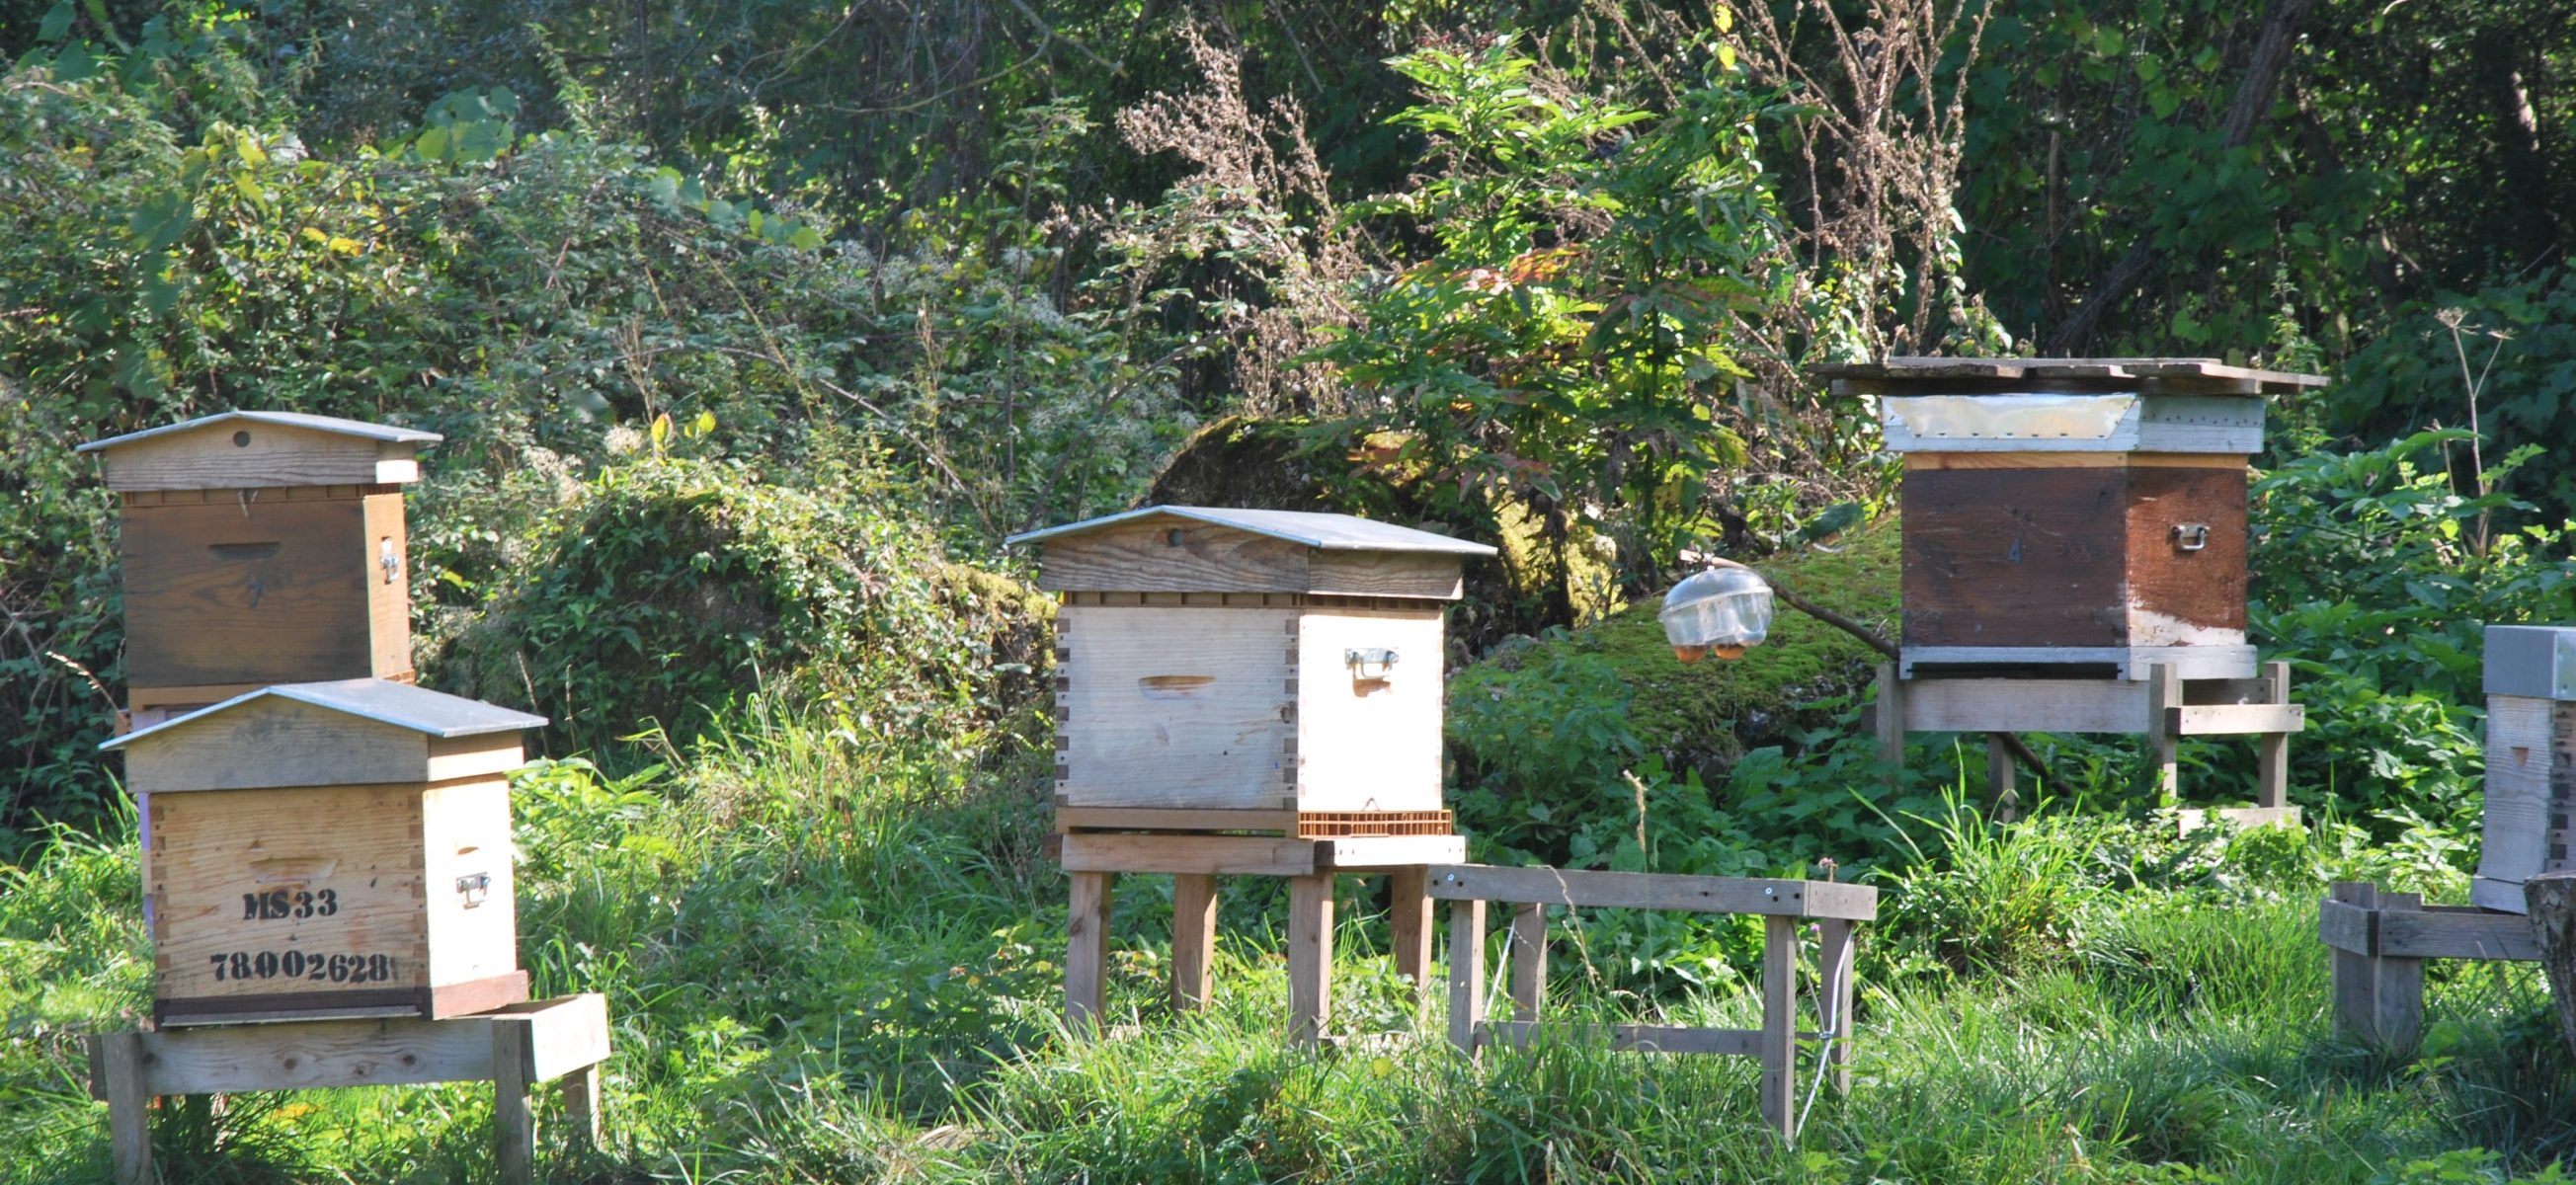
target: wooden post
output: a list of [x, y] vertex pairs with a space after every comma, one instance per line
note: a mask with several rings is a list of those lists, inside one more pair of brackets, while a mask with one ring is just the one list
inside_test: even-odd
[[530, 1090], [529, 1069], [532, 1058], [529, 1025], [521, 1023], [496, 1024], [491, 1031], [494, 1093], [493, 1124], [498, 1179], [510, 1185], [532, 1185], [534, 1178], [535, 1119]]
[[1334, 875], [1328, 871], [1289, 878], [1290, 894], [1287, 964], [1290, 1015], [1289, 1038], [1293, 1045], [1315, 1045], [1322, 1037], [1330, 1020], [1330, 978], [1333, 938]]
[[2546, 979], [2550, 985], [2564, 1040], [2571, 1050], [2576, 1050], [2576, 871], [2542, 872], [2527, 879], [2522, 886], [2530, 926]]
[[1486, 902], [1479, 899], [1452, 901], [1450, 908], [1450, 923], [1448, 939], [1449, 1022], [1450, 1040], [1458, 1050], [1472, 1057], [1476, 1053], [1478, 1028], [1483, 1021], [1484, 953]]
[[1820, 1011], [1826, 1014], [1828, 1023], [1822, 1027], [1832, 1034], [1832, 1042], [1826, 1054], [1831, 1080], [1837, 1092], [1847, 1094], [1850, 1088], [1852, 1051], [1855, 1036], [1854, 983], [1856, 972], [1856, 926], [1849, 920], [1828, 918], [1818, 921], [1820, 939], [1819, 962], [1823, 978], [1820, 988]]
[[140, 1034], [127, 1032], [93, 1034], [89, 1039], [109, 1109], [111, 1172], [116, 1185], [152, 1185], [154, 1178], [149, 1120], [152, 1097], [147, 1093]]
[[601, 1136], [602, 1084], [600, 1067], [593, 1063], [566, 1074], [558, 1083], [558, 1093], [565, 1113], [566, 1141], [573, 1147], [586, 1151], [598, 1148]]
[[[2289, 733], [2265, 733], [2258, 736], [2259, 748], [2257, 806], [2264, 808], [2277, 809], [2285, 806], [2288, 780], [2287, 757]], [[2276, 661], [2266, 665], [2267, 702], [2277, 705], [2288, 705], [2291, 676], [2289, 663]]]
[[1105, 982], [1110, 918], [1113, 896], [1113, 873], [1075, 872], [1069, 874], [1068, 952], [1065, 967], [1067, 1027], [1079, 1031], [1096, 1031], [1105, 1008]]
[[1412, 979], [1415, 986], [1415, 1016], [1418, 1023], [1428, 1003], [1433, 941], [1433, 903], [1427, 892], [1427, 866], [1413, 866], [1394, 869], [1389, 878], [1390, 920], [1392, 952], [1395, 972]]
[[[2377, 922], [2374, 918], [2372, 945], [2374, 953], [2365, 955], [2339, 949], [2334, 952], [2333, 985], [2338, 1026], [2393, 1054], [2402, 1055], [2414, 1049], [2420, 1034], [2423, 1005], [2422, 959], [2378, 955]], [[2420, 894], [2381, 893], [2373, 884], [2337, 881], [2330, 890], [2330, 899], [2380, 913], [2421, 911]]]
[[2151, 761], [2156, 768], [2156, 791], [2161, 805], [2171, 805], [2178, 801], [2178, 740], [2171, 729], [2168, 709], [2184, 705], [2181, 681], [2172, 665], [2159, 663], [2149, 668], [2147, 746]]
[[1796, 918], [1773, 915], [1765, 917], [1765, 944], [1763, 962], [1763, 992], [1764, 1022], [1757, 1039], [1763, 1068], [1758, 1089], [1763, 1120], [1785, 1141], [1794, 1139], [1796, 1122], [1795, 1044], [1796, 1036]]
[[1215, 878], [1212, 874], [1179, 873], [1174, 875], [1172, 957], [1169, 986], [1171, 1007], [1178, 1012], [1205, 1008], [1212, 998], [1213, 982], [1212, 959], [1217, 920], [1217, 896]]
[[1993, 819], [2003, 822], [2012, 822], [2018, 815], [2018, 798], [2016, 788], [2016, 762], [2003, 733], [1989, 732], [1985, 741], [1987, 771], [1989, 780], [1988, 813]]
[[1544, 996], [1547, 960], [1544, 907], [1536, 904], [1514, 904], [1509, 929], [1509, 993], [1514, 1003], [1516, 1019], [1536, 1023]]
[[1891, 790], [1896, 786], [1904, 765], [1906, 733], [1902, 686], [1897, 663], [1880, 663], [1876, 670], [1877, 701], [1875, 718], [1881, 759], [1885, 766], [1884, 782]]

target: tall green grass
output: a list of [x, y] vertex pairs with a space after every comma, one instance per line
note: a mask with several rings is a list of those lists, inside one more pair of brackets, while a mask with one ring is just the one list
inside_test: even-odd
[[[618, 775], [570, 761], [531, 769], [519, 786], [522, 957], [542, 992], [606, 991], [615, 1017], [607, 1146], [591, 1157], [554, 1156], [547, 1170], [562, 1181], [1195, 1181], [2374, 1182], [2532, 1179], [2576, 1147], [2576, 1089], [2542, 989], [2529, 970], [2436, 964], [2423, 1058], [2397, 1064], [2333, 1035], [2323, 950], [2311, 932], [2321, 878], [2357, 855], [2313, 836], [2201, 836], [2056, 810], [2001, 828], [1962, 810], [1922, 823], [1925, 856], [1888, 882], [1886, 921], [1867, 931], [1853, 1092], [1823, 1092], [1793, 1148], [1763, 1133], [1749, 1060], [1613, 1053], [1583, 1038], [1583, 1025], [1611, 1018], [1743, 1026], [1759, 1011], [1747, 987], [1725, 976], [1673, 995], [1559, 933], [1551, 1008], [1569, 1024], [1527, 1048], [1459, 1058], [1385, 963], [1374, 884], [1344, 880], [1333, 1050], [1287, 1049], [1277, 887], [1257, 879], [1228, 881], [1215, 1006], [1176, 1016], [1163, 1003], [1169, 886], [1153, 877], [1119, 885], [1108, 1038], [1068, 1035], [1059, 1023], [1063, 881], [1037, 854], [1046, 811], [1022, 771], [956, 758], [956, 746], [866, 736], [817, 711], [755, 699], [694, 749]], [[131, 1022], [149, 996], [130, 831], [94, 837], [58, 832], [0, 880], [0, 1181], [103, 1180], [104, 1116], [82, 1087], [81, 1029]], [[283, 1095], [164, 1110], [155, 1133], [171, 1181], [481, 1181], [491, 1176], [486, 1092], [453, 1086]]]

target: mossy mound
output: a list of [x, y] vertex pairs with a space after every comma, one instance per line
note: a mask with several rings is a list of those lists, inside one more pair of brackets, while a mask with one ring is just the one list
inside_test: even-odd
[[[1865, 685], [1881, 655], [1858, 638], [1780, 602], [1767, 641], [1737, 661], [1709, 659], [1687, 664], [1676, 660], [1657, 619], [1660, 597], [1624, 606], [1592, 626], [1560, 636], [1508, 642], [1458, 676], [1455, 686], [1486, 695], [1511, 694], [1513, 679], [1548, 669], [1549, 652], [1561, 649], [1597, 656], [1612, 667], [1632, 697], [1626, 723], [1647, 751], [1660, 754], [1673, 771], [1695, 768], [1712, 781], [1748, 748], [1787, 743], [1800, 705]], [[1900, 546], [1896, 520], [1891, 514], [1836, 538], [1832, 551], [1812, 550], [1757, 563], [1763, 574], [1802, 597], [1893, 638], [1898, 626]], [[1494, 769], [1512, 764], [1509, 755], [1475, 752], [1467, 739], [1451, 735], [1463, 763]]]

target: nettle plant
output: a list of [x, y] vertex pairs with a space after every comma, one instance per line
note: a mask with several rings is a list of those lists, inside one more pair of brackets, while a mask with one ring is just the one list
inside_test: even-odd
[[1791, 303], [1793, 278], [1782, 220], [1755, 151], [1759, 127], [1779, 109], [1719, 67], [1662, 115], [1579, 93], [1547, 73], [1508, 36], [1473, 51], [1428, 47], [1389, 63], [1419, 88], [1423, 101], [1394, 118], [1428, 139], [1423, 180], [1412, 190], [1351, 205], [1349, 214], [1438, 249], [1396, 270], [1364, 295], [1359, 322], [1321, 352], [1353, 386], [1356, 415], [1402, 445], [1392, 468], [1420, 472], [1473, 520], [1481, 506], [1523, 502], [1561, 550], [1586, 518], [1664, 561], [1711, 528], [1704, 495], [1710, 473], [1745, 462], [1746, 442], [1713, 414], [1747, 370], [1738, 360], [1742, 323], [1761, 307]]

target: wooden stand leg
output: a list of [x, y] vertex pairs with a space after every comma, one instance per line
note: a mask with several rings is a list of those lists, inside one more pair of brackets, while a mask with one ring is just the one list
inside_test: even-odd
[[[2257, 803], [2259, 807], [2276, 809], [2286, 806], [2288, 733], [2267, 733], [2259, 736], [2259, 768]], [[2265, 665], [2270, 704], [2287, 705], [2291, 677], [2289, 663], [2275, 662]]]
[[2156, 771], [2156, 792], [2161, 805], [2170, 806], [2178, 802], [2178, 739], [2170, 729], [2168, 709], [2183, 706], [2184, 698], [2179, 677], [2170, 664], [2153, 664], [2149, 672], [2149, 717], [2146, 739], [2149, 754]]
[[1448, 944], [1449, 1018], [1450, 1040], [1459, 1051], [1472, 1057], [1477, 1051], [1477, 1031], [1484, 1018], [1484, 950], [1486, 902], [1482, 900], [1458, 900], [1451, 902]]
[[527, 1070], [531, 1059], [529, 1026], [524, 1024], [498, 1024], [492, 1028], [492, 1064], [494, 1091], [493, 1123], [498, 1180], [513, 1185], [533, 1185], [535, 1121]]
[[1212, 959], [1217, 919], [1217, 895], [1214, 875], [1183, 873], [1174, 876], [1172, 958], [1170, 973], [1170, 1003], [1177, 1012], [1205, 1008], [1213, 996]]
[[137, 1033], [102, 1033], [89, 1037], [109, 1112], [111, 1173], [116, 1185], [150, 1185], [154, 1178], [149, 1120], [152, 1099], [146, 1092], [141, 1038]]
[[1289, 981], [1290, 1026], [1289, 1037], [1292, 1044], [1311, 1045], [1320, 1039], [1330, 1021], [1330, 975], [1332, 960], [1334, 875], [1329, 872], [1290, 877], [1289, 951], [1286, 958]]
[[1397, 868], [1391, 873], [1389, 885], [1391, 942], [1394, 968], [1399, 975], [1410, 977], [1415, 985], [1415, 1016], [1418, 1023], [1428, 1002], [1433, 945], [1433, 902], [1427, 892], [1428, 867]]
[[1095, 1031], [1105, 1007], [1105, 979], [1114, 874], [1091, 872], [1070, 872], [1068, 951], [1065, 966], [1067, 1028], [1080, 1032]]
[[1764, 1021], [1758, 1039], [1762, 1069], [1759, 1091], [1762, 1117], [1784, 1141], [1794, 1139], [1796, 1119], [1795, 1047], [1796, 1029], [1796, 919], [1777, 915], [1765, 917], [1764, 984]]
[[1876, 708], [1876, 726], [1881, 760], [1885, 768], [1884, 783], [1891, 789], [1896, 786], [1905, 762], [1905, 716], [1902, 687], [1897, 663], [1881, 663], [1876, 670], [1877, 703]]
[[[2332, 985], [2338, 1027], [2396, 1055], [2413, 1050], [2420, 1034], [2423, 1003], [2422, 959], [2360, 954], [2336, 948], [2333, 954]], [[2339, 881], [2331, 887], [2330, 899], [2365, 909], [2385, 911], [2420, 910], [2420, 894], [2383, 894], [2372, 884]]]
[[573, 1146], [585, 1151], [598, 1148], [600, 1141], [601, 1083], [600, 1066], [593, 1064], [568, 1073], [558, 1083], [558, 1093], [564, 1110], [567, 1141]]
[[1509, 993], [1514, 1003], [1517, 1020], [1537, 1022], [1545, 990], [1547, 956], [1544, 906], [1523, 903], [1514, 905], [1509, 930]]
[[1988, 812], [1991, 818], [2004, 822], [2014, 821], [2018, 813], [2018, 799], [2016, 787], [2016, 762], [2002, 735], [1989, 733], [1985, 741], [1987, 770], [1989, 779]]
[[1832, 1042], [1826, 1053], [1830, 1078], [1837, 1092], [1847, 1094], [1850, 1088], [1852, 1051], [1856, 1030], [1853, 1007], [1856, 954], [1856, 929], [1852, 921], [1825, 918], [1818, 923], [1820, 938], [1819, 962], [1822, 978], [1819, 990], [1820, 1005], [1826, 1021], [1823, 1029], [1832, 1034]]

